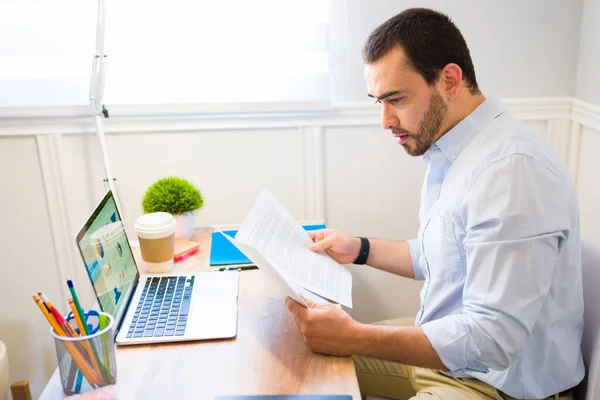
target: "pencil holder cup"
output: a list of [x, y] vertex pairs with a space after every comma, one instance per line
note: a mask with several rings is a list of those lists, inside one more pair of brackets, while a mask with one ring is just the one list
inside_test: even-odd
[[[68, 394], [76, 394], [88, 391], [96, 388], [114, 384], [117, 376], [114, 340], [114, 319], [111, 315], [101, 312], [94, 312], [96, 321], [89, 321], [93, 318], [88, 318], [89, 335], [85, 335], [73, 337], [59, 336], [53, 329], [49, 329], [54, 339], [61, 382], [64, 392]], [[76, 330], [73, 320], [69, 320], [70, 325]]]

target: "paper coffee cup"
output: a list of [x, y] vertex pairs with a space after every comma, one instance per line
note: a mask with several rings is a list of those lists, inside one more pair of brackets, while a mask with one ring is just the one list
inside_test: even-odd
[[146, 264], [146, 270], [150, 273], [162, 273], [172, 271], [174, 264], [174, 234], [176, 222], [170, 213], [162, 212], [155, 212], [157, 213], [145, 214], [138, 217], [134, 225], [139, 239], [141, 255]]

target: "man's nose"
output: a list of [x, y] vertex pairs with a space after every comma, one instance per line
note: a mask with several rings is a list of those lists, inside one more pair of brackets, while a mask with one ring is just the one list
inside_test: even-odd
[[399, 120], [394, 111], [393, 107], [392, 107], [384, 102], [383, 101], [382, 108], [381, 124], [384, 129], [390, 129], [399, 125]]

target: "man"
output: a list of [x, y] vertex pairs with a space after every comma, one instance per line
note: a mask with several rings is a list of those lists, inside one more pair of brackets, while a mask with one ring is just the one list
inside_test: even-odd
[[459, 30], [446, 15], [427, 9], [409, 9], [387, 21], [370, 34], [363, 51], [369, 96], [382, 105], [382, 123], [411, 156], [422, 156], [429, 167], [423, 184], [418, 237], [405, 243], [352, 237], [332, 229], [313, 233], [313, 251], [325, 251], [340, 263], [363, 264], [409, 278], [424, 279], [420, 307], [413, 326], [397, 326], [397, 321], [378, 326], [359, 323], [335, 306], [301, 306], [288, 297], [287, 307], [295, 316], [307, 345], [315, 352], [337, 355], [353, 355], [362, 395], [371, 394], [393, 398], [452, 399], [573, 398], [570, 389], [583, 380], [584, 368], [580, 347], [583, 323], [583, 312], [578, 205], [574, 186], [565, 167], [548, 144], [508, 114], [497, 98], [485, 98], [478, 87], [469, 50]]

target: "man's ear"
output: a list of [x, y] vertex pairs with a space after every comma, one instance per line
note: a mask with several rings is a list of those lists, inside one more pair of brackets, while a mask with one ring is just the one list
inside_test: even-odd
[[462, 69], [458, 65], [454, 63], [450, 63], [445, 66], [442, 70], [440, 74], [440, 78], [443, 90], [448, 100], [454, 99], [459, 93], [463, 85], [463, 76]]

